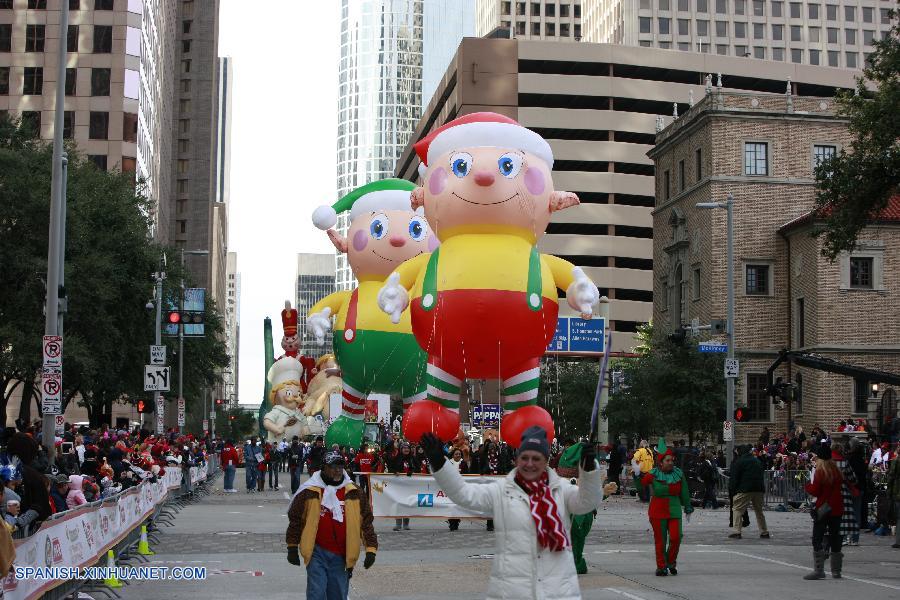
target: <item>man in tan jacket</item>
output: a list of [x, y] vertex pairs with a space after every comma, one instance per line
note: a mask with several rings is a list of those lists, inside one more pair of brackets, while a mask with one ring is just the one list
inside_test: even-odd
[[373, 517], [366, 498], [346, 474], [344, 458], [339, 452], [328, 452], [325, 456], [323, 467], [300, 487], [294, 496], [288, 512], [289, 523], [286, 535], [289, 563], [300, 566], [300, 556], [307, 569], [307, 600], [323, 600], [346, 599], [349, 591], [349, 580], [364, 543], [365, 547], [364, 567], [368, 569], [374, 563], [377, 549], [377, 539], [373, 526]]

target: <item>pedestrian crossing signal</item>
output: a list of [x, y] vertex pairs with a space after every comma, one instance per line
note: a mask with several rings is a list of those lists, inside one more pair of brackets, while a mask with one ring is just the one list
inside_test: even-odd
[[150, 413], [154, 412], [155, 407], [153, 402], [149, 402], [144, 400], [136, 400], [136, 408], [138, 413]]
[[734, 412], [734, 421], [738, 422], [742, 422], [746, 421], [748, 417], [745, 408], [736, 408]]

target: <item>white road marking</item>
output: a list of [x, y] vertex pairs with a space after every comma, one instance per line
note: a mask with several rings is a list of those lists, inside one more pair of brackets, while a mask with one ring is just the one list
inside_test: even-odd
[[[691, 550], [692, 553], [722, 553], [735, 555], [771, 563], [802, 570], [809, 570], [811, 567], [768, 558], [732, 550]], [[896, 590], [900, 590], [900, 586], [896, 586], [880, 582], [854, 577], [843, 573], [841, 578], [853, 581]]]
[[602, 589], [610, 591], [630, 599], [631, 600], [648, 600], [640, 596], [614, 588], [607, 587]]
[[630, 553], [641, 553], [646, 551], [640, 550], [605, 550], [601, 551], [593, 551], [592, 554], [609, 554]]

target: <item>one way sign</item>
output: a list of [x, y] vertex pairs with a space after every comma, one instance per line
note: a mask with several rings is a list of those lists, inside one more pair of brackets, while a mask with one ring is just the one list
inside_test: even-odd
[[166, 366], [145, 365], [144, 387], [144, 391], [170, 391], [170, 367]]

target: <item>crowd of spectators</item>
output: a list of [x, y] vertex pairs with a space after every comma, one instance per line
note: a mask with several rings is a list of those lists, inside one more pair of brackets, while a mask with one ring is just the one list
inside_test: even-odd
[[199, 440], [190, 435], [181, 435], [173, 431], [165, 435], [153, 435], [137, 427], [132, 430], [116, 429], [104, 425], [97, 428], [78, 427], [66, 422], [62, 433], [55, 436], [55, 459], [52, 466], [42, 442], [41, 422], [37, 420], [33, 426], [6, 429], [3, 434], [0, 464], [0, 516], [8, 529], [18, 537], [31, 534], [51, 515], [115, 495], [146, 480], [155, 481], [169, 469], [188, 470], [191, 466], [203, 464], [213, 445], [211, 439]]

